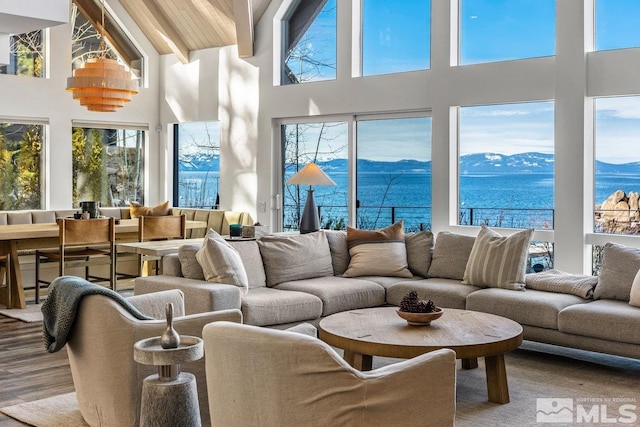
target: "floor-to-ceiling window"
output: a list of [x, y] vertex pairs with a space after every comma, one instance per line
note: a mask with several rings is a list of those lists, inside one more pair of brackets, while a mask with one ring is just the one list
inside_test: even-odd
[[357, 131], [356, 192], [357, 228], [370, 229], [382, 228], [403, 219], [405, 230], [414, 231], [431, 228], [431, 117], [423, 117], [373, 119], [369, 120], [361, 119], [356, 121]]
[[174, 125], [174, 205], [181, 207], [211, 208], [218, 209], [220, 202], [219, 198], [220, 178], [220, 139], [219, 122], [215, 121], [183, 123]]

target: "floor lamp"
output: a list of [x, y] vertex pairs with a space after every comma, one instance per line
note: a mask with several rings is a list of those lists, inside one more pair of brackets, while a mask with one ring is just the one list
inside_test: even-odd
[[285, 183], [289, 185], [309, 185], [307, 197], [304, 209], [299, 226], [299, 230], [301, 234], [317, 231], [320, 229], [320, 224], [318, 212], [316, 205], [312, 186], [316, 185], [333, 186], [337, 184], [330, 178], [314, 163], [308, 163], [305, 167], [300, 170]]

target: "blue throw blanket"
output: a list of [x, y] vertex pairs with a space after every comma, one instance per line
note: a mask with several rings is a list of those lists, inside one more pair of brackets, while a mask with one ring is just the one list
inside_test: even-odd
[[46, 350], [51, 353], [59, 351], [66, 343], [75, 319], [78, 307], [83, 296], [100, 294], [112, 298], [136, 318], [142, 320], [153, 320], [146, 316], [133, 306], [123, 297], [113, 290], [97, 285], [75, 276], [62, 276], [55, 279], [49, 286], [47, 298], [43, 304], [41, 310], [43, 314], [43, 330], [44, 342]]

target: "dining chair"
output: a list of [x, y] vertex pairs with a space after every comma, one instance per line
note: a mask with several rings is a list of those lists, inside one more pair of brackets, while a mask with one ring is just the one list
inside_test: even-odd
[[[142, 216], [138, 217], [138, 241], [142, 242], [149, 241], [153, 241], [179, 239], [186, 239], [186, 214], [180, 215], [158, 216]], [[144, 255], [140, 255], [139, 258], [138, 276], [141, 276], [145, 262], [155, 262], [155, 273], [158, 274], [160, 257]]]
[[[40, 264], [56, 261], [59, 265], [59, 276], [65, 275], [65, 268], [84, 267], [86, 280], [94, 282], [101, 282], [108, 281], [111, 289], [116, 290], [116, 277], [115, 218], [83, 219], [78, 220], [74, 219], [59, 218], [57, 222], [59, 227], [59, 248], [55, 250], [35, 250], [35, 302], [39, 304], [41, 283], [48, 285], [52, 282], [40, 278]], [[90, 273], [90, 266], [109, 265], [109, 277], [102, 277]]]

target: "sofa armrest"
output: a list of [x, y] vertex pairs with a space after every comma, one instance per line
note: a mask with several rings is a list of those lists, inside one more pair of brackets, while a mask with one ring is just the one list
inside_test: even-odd
[[179, 256], [176, 252], [172, 254], [168, 254], [162, 257], [162, 271], [163, 275], [174, 276], [180, 277], [183, 276]]
[[241, 309], [240, 288], [236, 286], [224, 284], [216, 284], [203, 281], [172, 276], [162, 275], [155, 276], [139, 277], [135, 279], [134, 291], [134, 295], [139, 295], [168, 290], [177, 289], [181, 290], [184, 294], [185, 315], [229, 309]]

